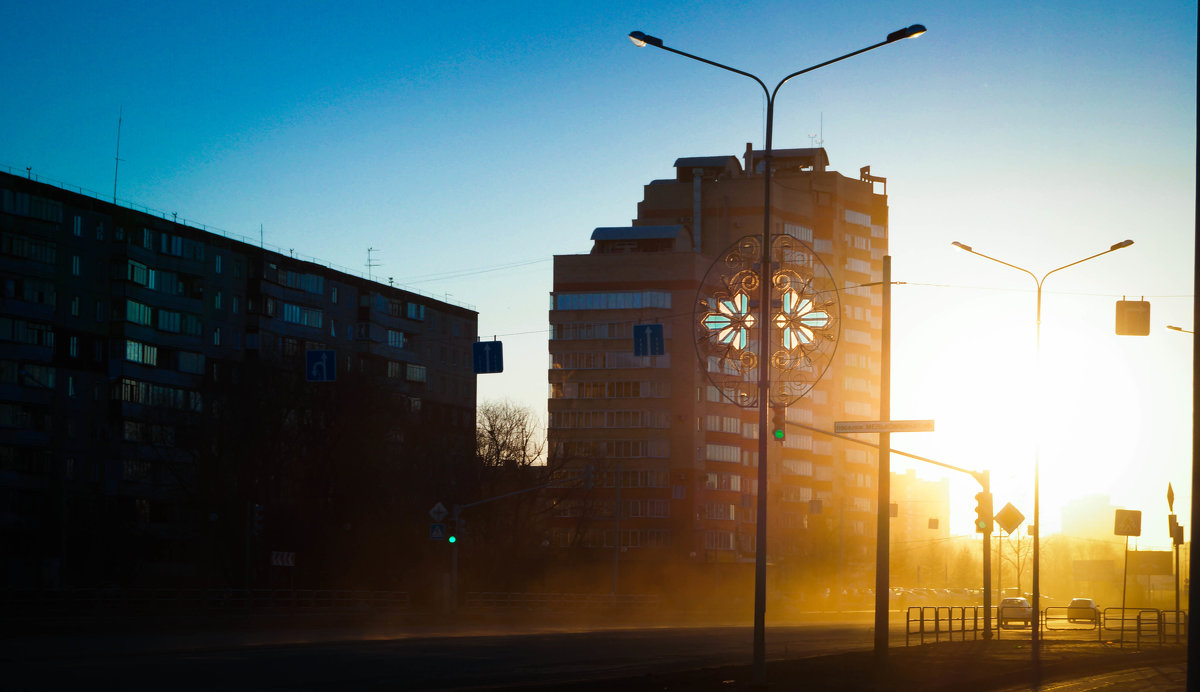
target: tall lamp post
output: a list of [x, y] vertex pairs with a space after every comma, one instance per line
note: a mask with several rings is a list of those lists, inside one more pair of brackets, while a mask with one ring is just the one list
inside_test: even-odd
[[756, 524], [756, 548], [753, 676], [756, 684], [765, 683], [765, 638], [767, 471], [770, 346], [770, 322], [768, 314], [772, 284], [768, 277], [771, 260], [771, 183], [773, 120], [775, 97], [782, 85], [795, 77], [891, 43], [923, 34], [927, 30], [921, 24], [915, 24], [888, 34], [884, 41], [792, 73], [781, 79], [772, 92], [759, 77], [750, 73], [664, 45], [663, 40], [636, 30], [629, 34], [630, 40], [640, 48], [649, 45], [753, 79], [762, 89], [767, 100], [764, 164], [764, 196], [759, 311], [758, 319], [759, 329], [758, 404], [759, 412], [758, 459], [758, 490]]
[[[1031, 648], [1033, 661], [1036, 666], [1040, 660], [1040, 527], [1039, 485], [1040, 457], [1040, 433], [1035, 432], [1034, 471], [1033, 555], [1032, 576], [1032, 607], [1033, 613], [1031, 633]], [[1023, 272], [1033, 278], [1036, 284], [1036, 308], [1035, 377], [1041, 382], [1040, 330], [1041, 324], [1042, 289], [1045, 280], [1051, 274], [1126, 247], [1133, 245], [1133, 240], [1125, 240], [1113, 245], [1107, 250], [1046, 272], [1041, 278], [1026, 269], [976, 251], [972, 247], [957, 241], [951, 244], [967, 252]]]

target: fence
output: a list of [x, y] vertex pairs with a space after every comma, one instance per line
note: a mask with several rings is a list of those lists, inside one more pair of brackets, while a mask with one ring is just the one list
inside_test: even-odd
[[[1119, 632], [1120, 641], [1124, 644], [1128, 633], [1133, 633], [1133, 644], [1140, 647], [1144, 644], [1163, 644], [1170, 640], [1177, 644], [1187, 639], [1187, 613], [1183, 611], [1162, 611], [1152, 608], [1108, 608], [1083, 614], [1066, 606], [1046, 607], [1038, 616], [1044, 633], [1097, 632], [1097, 641], [1103, 641], [1108, 633]], [[984, 609], [980, 606], [911, 606], [906, 609], [905, 645], [909, 646], [912, 639], [919, 638], [919, 644], [925, 644], [929, 636], [935, 643], [942, 640], [953, 641], [957, 632], [960, 640], [966, 641], [969, 632], [972, 639], [979, 639]], [[994, 635], [999, 640], [1005, 628], [1018, 621], [1021, 628], [1028, 628], [1034, 615], [1028, 608], [1013, 606], [993, 607]]]
[[965, 641], [969, 632], [973, 639], [978, 639], [982, 620], [982, 606], [911, 606], [906, 609], [905, 644], [909, 646], [910, 638], [919, 635], [921, 645], [925, 643], [927, 634], [932, 634], [935, 643], [940, 641], [944, 634], [949, 642], [954, 640], [954, 634], [958, 632], [960, 640]]

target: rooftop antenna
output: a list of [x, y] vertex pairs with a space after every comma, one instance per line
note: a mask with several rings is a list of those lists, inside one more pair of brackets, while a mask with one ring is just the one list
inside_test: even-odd
[[117, 180], [119, 169], [119, 163], [121, 160], [119, 156], [120, 138], [123, 119], [123, 107], [122, 105], [119, 111], [118, 128], [116, 146], [116, 154], [114, 158], [114, 182], [113, 203], [117, 204]]
[[371, 270], [375, 267], [380, 266], [380, 263], [373, 260], [372, 254], [376, 249], [370, 246], [367, 250], [367, 260], [366, 264], [368, 280], [373, 280]]
[[823, 134], [823, 111], [820, 117], [820, 127], [819, 134], [809, 134], [810, 142], [810, 148], [822, 147], [824, 143]]
[[260, 248], [265, 248], [263, 225], [264, 224], [260, 223]]

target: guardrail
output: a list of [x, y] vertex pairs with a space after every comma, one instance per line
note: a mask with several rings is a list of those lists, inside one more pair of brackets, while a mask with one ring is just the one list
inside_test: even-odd
[[[1133, 643], [1138, 646], [1151, 643], [1164, 644], [1170, 638], [1176, 643], [1187, 640], [1187, 613], [1183, 611], [1163, 611], [1152, 608], [1108, 608], [1096, 612], [1094, 617], [1072, 617], [1069, 606], [1052, 606], [1044, 609], [1037, 615], [1044, 631], [1089, 633], [1097, 631], [1097, 641], [1104, 641], [1106, 632], [1119, 632], [1122, 645], [1126, 640], [1126, 634], [1133, 632]], [[905, 644], [909, 647], [911, 639], [919, 637], [919, 644], [926, 644], [926, 638], [932, 636], [934, 643], [945, 639], [953, 641], [956, 632], [964, 641], [969, 633], [978, 640], [983, 616], [983, 606], [911, 606], [906, 609]], [[1012, 629], [1011, 622], [1020, 622], [1020, 629], [1026, 629], [1030, 623], [1025, 618], [1025, 608], [1016, 606], [993, 606], [994, 635], [998, 640], [1006, 629]]]
[[336, 611], [340, 612], [404, 610], [410, 606], [409, 593], [402, 591], [316, 589], [254, 589], [250, 590], [166, 588], [146, 589], [69, 589], [49, 591], [31, 590], [0, 590], [0, 609], [7, 614], [52, 615], [127, 615], [178, 614], [219, 611], [308, 612]]
[[[1101, 629], [1101, 614], [1098, 609], [1093, 611], [1079, 608], [1071, 608], [1067, 606], [1051, 606], [1043, 609], [1042, 622], [1046, 630], [1061, 631], [1075, 631], [1086, 632]], [[1073, 617], [1071, 611], [1075, 611]]]
[[616, 594], [538, 593], [495, 592], [467, 592], [465, 604], [466, 608], [485, 609], [565, 610], [596, 609], [615, 607], [636, 607], [646, 609], [658, 608], [659, 596], [655, 594]]
[[[1167, 622], [1167, 613], [1171, 614], [1170, 622], [1176, 643], [1180, 641], [1180, 629], [1182, 628], [1185, 640], [1187, 615], [1184, 611], [1163, 611], [1154, 608], [1132, 607], [1111, 607], [1103, 610], [1103, 631], [1118, 631], [1122, 647], [1126, 640], [1126, 633], [1133, 629], [1135, 634], [1134, 643], [1140, 647], [1146, 639], [1151, 643], [1164, 644], [1166, 640]], [[1131, 621], [1133, 626], [1128, 626]]]

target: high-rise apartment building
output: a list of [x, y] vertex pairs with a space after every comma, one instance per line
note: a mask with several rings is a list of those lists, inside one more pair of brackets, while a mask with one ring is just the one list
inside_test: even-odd
[[[476, 389], [470, 354], [477, 330], [477, 312], [23, 177], [0, 173], [0, 545], [0, 583], [12, 586], [80, 586], [243, 582], [271, 549], [297, 551], [308, 575], [319, 566], [329, 574], [346, 561], [320, 547], [356, 542], [372, 521], [354, 507], [355, 492], [337, 474], [357, 464], [376, 463], [375, 486], [386, 484], [392, 469], [404, 468], [411, 478], [427, 479], [473, 451]], [[404, 481], [379, 492], [405, 493]]]
[[[549, 442], [559, 478], [574, 479], [560, 496], [550, 538], [550, 549], [582, 559], [591, 569], [576, 569], [568, 579], [592, 579], [605, 586], [611, 562], [613, 587], [626, 591], [679, 587], [686, 578], [710, 584], [750, 579], [755, 555], [759, 410], [733, 404], [710, 379], [707, 372], [724, 366], [697, 350], [698, 291], [707, 273], [739, 239], [762, 234], [763, 153], [747, 147], [743, 161], [730, 155], [677, 159], [674, 178], [648, 183], [632, 226], [595, 228], [590, 254], [555, 256], [550, 314]], [[878, 418], [881, 298], [879, 282], [887, 239], [886, 181], [863, 170], [857, 179], [831, 171], [823, 147], [773, 151], [772, 233], [801, 240], [815, 251], [839, 288], [840, 340], [823, 378], [785, 413], [790, 422], [830, 432], [836, 420], [872, 420]], [[769, 576], [780, 595], [843, 584], [870, 587], [874, 560], [877, 453], [792, 424], [783, 442], [769, 443], [768, 536]], [[643, 356], [634, 354], [634, 335], [641, 326], [663, 324], [663, 355]], [[670, 568], [670, 581], [653, 580]]]

